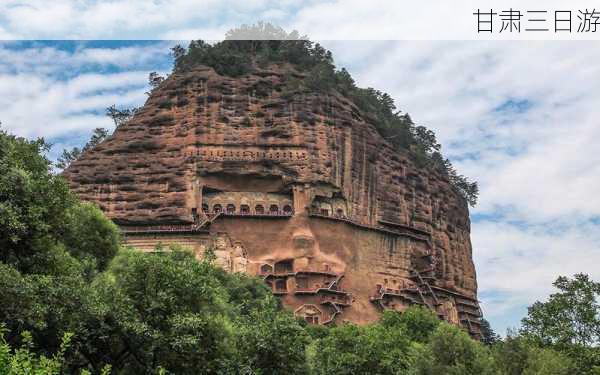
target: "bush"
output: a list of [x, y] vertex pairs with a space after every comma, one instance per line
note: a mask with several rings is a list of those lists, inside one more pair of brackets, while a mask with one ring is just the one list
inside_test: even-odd
[[408, 369], [411, 361], [410, 354], [411, 343], [404, 324], [375, 324], [363, 327], [349, 324], [338, 327], [331, 328], [327, 335], [314, 341], [308, 351], [309, 363], [312, 370], [315, 374], [394, 374], [401, 373]]
[[522, 336], [516, 336], [510, 333], [505, 340], [497, 343], [493, 346], [492, 351], [498, 367], [502, 374], [511, 375], [533, 374], [540, 375], [548, 374], [551, 375], [571, 374], [573, 369], [572, 363], [567, 356], [553, 350], [539, 347], [534, 341]]
[[382, 316], [381, 321], [381, 325], [386, 328], [393, 329], [401, 328], [412, 342], [414, 341], [422, 343], [427, 342], [430, 336], [440, 324], [440, 320], [429, 310], [421, 306], [413, 306], [402, 313], [391, 311], [385, 311]]
[[65, 245], [74, 256], [82, 260], [88, 259], [94, 262], [97, 269], [102, 270], [106, 267], [109, 262], [118, 252], [120, 241], [120, 233], [118, 228], [111, 220], [107, 219], [98, 207], [89, 203], [79, 203], [70, 208], [67, 214], [67, 224], [62, 238]]
[[273, 374], [307, 374], [305, 351], [309, 341], [309, 337], [303, 326], [288, 312], [278, 311], [271, 307], [253, 310], [248, 317], [240, 319], [236, 325], [236, 339], [239, 358], [236, 362], [237, 373], [248, 371], [252, 373]]
[[72, 335], [66, 333], [63, 338], [60, 351], [52, 358], [48, 358], [42, 355], [38, 356], [30, 351], [32, 344], [30, 335], [26, 332], [23, 335], [25, 345], [17, 350], [12, 350], [5, 340], [0, 329], [0, 373], [8, 375], [34, 374], [43, 375], [58, 375], [62, 374], [63, 363], [63, 357], [65, 352], [69, 345]]
[[437, 328], [426, 345], [417, 348], [413, 367], [410, 373], [426, 375], [443, 374], [469, 375], [498, 374], [496, 366], [493, 358], [488, 348], [471, 339], [468, 334], [456, 327], [443, 323]]

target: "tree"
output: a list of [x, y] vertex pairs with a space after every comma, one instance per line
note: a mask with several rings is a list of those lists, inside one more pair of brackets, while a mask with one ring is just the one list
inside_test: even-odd
[[107, 129], [103, 128], [95, 128], [90, 139], [83, 148], [81, 152], [85, 152], [95, 147], [103, 141], [109, 136], [109, 132]]
[[544, 345], [557, 344], [574, 344], [588, 347], [600, 343], [600, 306], [597, 301], [600, 294], [600, 283], [591, 280], [587, 274], [577, 274], [571, 279], [560, 275], [553, 284], [560, 292], [551, 294], [546, 302], [536, 302], [528, 308], [528, 314], [522, 321], [522, 332], [536, 338]]
[[30, 351], [32, 345], [33, 345], [31, 337], [27, 332], [23, 332], [24, 346], [18, 349], [13, 351], [4, 338], [2, 330], [0, 328], [0, 373], [8, 375], [33, 374], [46, 375], [58, 375], [62, 373], [63, 367], [64, 355], [70, 343], [72, 335], [68, 334], [63, 335], [60, 351], [51, 358], [42, 355], [38, 356]]
[[492, 349], [493, 355], [499, 370], [502, 374], [509, 375], [520, 375], [524, 374], [533, 375], [566, 375], [573, 373], [573, 366], [571, 360], [564, 354], [548, 348], [541, 348], [532, 340], [524, 336], [519, 336], [513, 333], [509, 332], [505, 340], [497, 342]]
[[70, 164], [78, 159], [86, 152], [92, 149], [106, 139], [109, 135], [109, 131], [104, 128], [95, 128], [92, 133], [90, 140], [84, 145], [82, 149], [76, 147], [70, 150], [63, 150], [62, 155], [58, 159], [56, 167], [62, 169], [66, 169]]
[[271, 306], [253, 310], [250, 315], [239, 320], [236, 325], [236, 337], [238, 356], [235, 373], [286, 374], [306, 374], [308, 370], [305, 355], [305, 351], [309, 341], [309, 337], [303, 326], [288, 312], [279, 311]]
[[[0, 165], [5, 173], [0, 175], [0, 277], [0, 322], [5, 322], [7, 331], [5, 337], [10, 345], [20, 345], [22, 333], [28, 330], [41, 352], [48, 353], [59, 351], [62, 335], [70, 332], [86, 338], [83, 327], [91, 318], [95, 303], [87, 276], [99, 273], [98, 264], [106, 263], [116, 251], [118, 234], [116, 227], [93, 206], [80, 204], [70, 192], [63, 178], [51, 173], [51, 162], [42, 155], [49, 147], [43, 140], [29, 141], [0, 132]], [[79, 347], [74, 345], [76, 353]]]
[[178, 44], [171, 48], [171, 56], [172, 56], [174, 60], [174, 64], [177, 65], [180, 60], [185, 56], [186, 50], [187, 49], [183, 48], [180, 44]]
[[440, 324], [439, 318], [428, 309], [421, 306], [412, 306], [402, 313], [400, 313], [393, 311], [385, 311], [382, 316], [380, 324], [385, 328], [390, 329], [402, 329], [409, 339], [416, 342], [423, 343], [427, 342], [430, 336]]
[[[116, 251], [117, 228], [96, 209], [88, 205], [80, 206], [62, 177], [50, 173], [52, 164], [43, 154], [48, 151], [49, 145], [42, 139], [31, 141], [9, 135], [0, 130], [0, 167], [3, 171], [0, 178], [0, 261], [13, 266], [20, 272], [29, 273], [45, 273], [54, 265], [59, 268], [58, 260], [64, 261], [66, 254], [97, 253], [105, 250], [112, 254]], [[87, 147], [92, 147], [106, 136], [105, 130], [97, 129]], [[90, 236], [85, 233], [95, 233], [103, 239], [97, 237], [86, 244], [82, 241]]]
[[[106, 273], [100, 277], [94, 285], [101, 300], [106, 301], [105, 320], [111, 321], [119, 339], [111, 352], [110, 363], [115, 369], [130, 372], [152, 372], [159, 366], [176, 373], [195, 373], [196, 369], [204, 369], [206, 374], [215, 371], [225, 359], [235, 355], [229, 343], [233, 334], [229, 314], [226, 291], [220, 287], [213, 265], [196, 261], [192, 254], [176, 248], [153, 255], [141, 253], [134, 250], [124, 250], [114, 259]], [[108, 336], [103, 341], [103, 347], [107, 347], [115, 338]], [[122, 351], [128, 355], [118, 355]]]
[[148, 83], [151, 87], [151, 91], [157, 88], [163, 82], [165, 78], [161, 76], [156, 72], [150, 72], [149, 75], [148, 79]]
[[407, 370], [410, 362], [409, 350], [410, 342], [401, 327], [387, 328], [378, 324], [362, 327], [351, 324], [346, 324], [341, 326], [332, 328], [326, 337], [316, 340], [309, 349], [309, 361], [312, 371], [316, 374], [397, 374]]
[[114, 123], [116, 128], [118, 128], [122, 125], [130, 120], [139, 110], [139, 108], [133, 108], [119, 109], [114, 104], [106, 109], [106, 115], [112, 119]]
[[416, 347], [415, 358], [410, 372], [415, 375], [420, 374], [426, 375], [443, 374], [470, 375], [497, 374], [496, 366], [493, 358], [488, 348], [473, 340], [465, 332], [458, 328], [442, 322], [437, 328], [430, 338], [427, 344], [421, 347]]
[[481, 339], [482, 343], [486, 345], [491, 346], [501, 341], [501, 337], [493, 330], [488, 320], [482, 317], [481, 322], [481, 333], [482, 337]]
[[49, 146], [43, 139], [29, 141], [0, 131], [0, 168], [3, 172], [0, 176], [0, 250], [0, 261], [13, 266], [21, 272], [42, 272], [50, 268], [63, 251], [59, 243], [55, 241], [59, 233], [64, 232], [67, 210], [74, 205], [75, 201], [63, 179], [50, 173], [51, 162], [41, 154], [48, 152]]
[[528, 314], [522, 321], [521, 333], [535, 341], [542, 347], [551, 348], [568, 356], [573, 361], [578, 374], [595, 374], [600, 373], [600, 350], [597, 346], [600, 342], [600, 307], [598, 303], [598, 298], [600, 294], [600, 283], [591, 280], [587, 274], [577, 274], [572, 278], [561, 276], [552, 284], [560, 291], [551, 295], [546, 302], [536, 302], [528, 308]]
[[73, 149], [69, 150], [63, 150], [62, 155], [58, 157], [56, 165], [58, 169], [66, 169], [70, 164], [76, 160], [81, 156], [82, 152], [78, 147], [74, 147]]
[[67, 224], [61, 238], [66, 247], [70, 253], [81, 260], [89, 260], [93, 262], [93, 269], [103, 270], [117, 253], [120, 245], [120, 233], [118, 227], [111, 221], [107, 219], [99, 208], [93, 204], [87, 203], [80, 203], [70, 208], [67, 213]]

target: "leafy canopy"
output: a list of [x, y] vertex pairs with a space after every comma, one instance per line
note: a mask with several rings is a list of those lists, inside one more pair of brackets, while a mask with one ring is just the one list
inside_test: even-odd
[[522, 331], [527, 334], [537, 339], [544, 344], [571, 344], [589, 346], [600, 344], [600, 306], [598, 302], [600, 295], [600, 283], [591, 280], [587, 274], [576, 274], [572, 279], [562, 276], [557, 279], [553, 284], [559, 291], [551, 295], [546, 302], [537, 302], [528, 308], [528, 315], [522, 321]]
[[[109, 131], [104, 128], [95, 128], [89, 141], [80, 150], [77, 146], [70, 150], [64, 150], [59, 158], [58, 158], [56, 166], [61, 169], [65, 169], [74, 161], [78, 159], [86, 152], [94, 148], [109, 136]], [[107, 115], [113, 118], [116, 124], [127, 120], [124, 119], [125, 113], [123, 112], [119, 113], [116, 107], [112, 106], [107, 109]], [[133, 116], [131, 112], [128, 116]]]

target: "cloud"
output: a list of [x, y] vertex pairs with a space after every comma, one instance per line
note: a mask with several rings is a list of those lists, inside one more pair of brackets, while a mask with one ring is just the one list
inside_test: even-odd
[[598, 226], [590, 223], [575, 223], [566, 228], [552, 229], [542, 226], [523, 227], [502, 222], [483, 222], [477, 224], [472, 236], [473, 245], [476, 253], [476, 265], [481, 298], [483, 302], [482, 307], [486, 315], [503, 334], [506, 328], [518, 326], [519, 321], [526, 311], [525, 307], [537, 300], [542, 300], [555, 290], [551, 284], [559, 275], [570, 276], [582, 272], [587, 273], [595, 280], [600, 280], [600, 272], [596, 266], [600, 260], [600, 252], [597, 245], [600, 240]]
[[89, 47], [87, 42], [59, 43], [36, 42], [30, 43], [12, 43], [0, 44], [0, 120], [4, 129], [25, 137], [44, 137], [55, 143], [50, 156], [54, 158], [65, 148], [79, 146], [87, 140], [92, 129], [99, 127], [111, 129], [115, 126], [105, 114], [105, 108], [114, 104], [123, 107], [139, 107], [146, 99], [148, 73], [155, 70], [164, 73], [171, 63], [168, 55], [171, 42], [141, 43], [130, 45], [123, 43], [113, 47]]
[[[266, 16], [276, 18], [289, 7], [293, 5], [293, 1], [282, 2], [259, 0], [237, 0], [226, 2], [214, 0], [183, 0], [163, 1], [127, 0], [74, 2], [67, 0], [57, 0], [50, 2], [39, 0], [17, 1], [9, 0], [0, 4], [0, 13], [3, 26], [13, 34], [21, 38], [34, 39], [46, 39], [50, 38], [69, 39], [103, 38], [110, 39], [136, 38], [143, 39], [164, 39], [166, 35], [181, 34], [178, 30], [196, 29], [198, 24], [219, 26], [225, 21], [237, 24], [251, 21], [248, 15], [261, 13]], [[172, 34], [167, 30], [176, 30]], [[222, 37], [222, 33], [217, 36]]]
[[23, 46], [21, 42], [0, 43], [0, 73], [14, 73], [33, 72], [37, 74], [65, 73], [69, 71], [66, 67], [78, 74], [80, 69], [105, 70], [109, 68], [116, 69], [121, 69], [141, 67], [163, 67], [164, 63], [156, 63], [166, 60], [169, 53], [169, 48], [175, 43], [171, 42], [155, 42], [145, 45], [113, 47], [88, 47], [86, 42], [70, 42], [72, 50], [61, 49], [55, 46], [34, 42], [30, 45]]
[[147, 79], [147, 72], [130, 72], [105, 75], [85, 74], [64, 82], [29, 74], [9, 75], [0, 75], [0, 108], [4, 127], [21, 135], [29, 137], [37, 136], [56, 137], [75, 131], [86, 131], [98, 126], [110, 127], [110, 120], [104, 117], [103, 110], [110, 105], [116, 103], [126, 106], [132, 106], [143, 102]]
[[[107, 1], [91, 0], [83, 1], [55, 0], [51, 2], [39, 0], [6, 0], [0, 3], [0, 27], [4, 28], [6, 34], [14, 38], [40, 39], [168, 39], [177, 35], [176, 39], [221, 38], [223, 29], [260, 20], [275, 22], [287, 28], [294, 28], [316, 39], [343, 40], [477, 40], [489, 38], [498, 39], [562, 39], [598, 39], [598, 33], [508, 33], [478, 34], [474, 12], [478, 9], [493, 9], [499, 12], [506, 9], [506, 3], [501, 0], [464, 0], [457, 2], [438, 0], [415, 2], [380, 0], [342, 0], [312, 1], [238, 0], [223, 1], [211, 0], [115, 0]], [[548, 10], [548, 27], [554, 26], [550, 15], [555, 10], [565, 10], [564, 2], [557, 0], [547, 0], [542, 7], [537, 0], [521, 0], [515, 9], [523, 12], [522, 29], [527, 27], [527, 10]], [[575, 11], [591, 7], [587, 0], [570, 0], [568, 9]], [[497, 31], [502, 25], [498, 16], [495, 25]]]

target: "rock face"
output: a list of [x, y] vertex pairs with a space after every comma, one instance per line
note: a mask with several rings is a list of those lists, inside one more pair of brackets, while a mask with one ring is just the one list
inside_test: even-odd
[[408, 153], [395, 150], [377, 133], [371, 117], [342, 95], [295, 92], [293, 82], [305, 77], [288, 65], [275, 65], [238, 78], [219, 76], [213, 69], [200, 67], [184, 73], [174, 73], [152, 92], [144, 107], [132, 120], [118, 128], [112, 136], [71, 165], [64, 173], [74, 191], [81, 199], [97, 203], [122, 229], [127, 243], [149, 252], [159, 243], [176, 243], [192, 248], [200, 258], [208, 247], [213, 250], [220, 265], [231, 271], [260, 275], [289, 308], [313, 324], [348, 321], [363, 323], [375, 321], [383, 309], [405, 310], [410, 304], [425, 304], [441, 317], [478, 335], [480, 314], [476, 296], [477, 287], [471, 251], [469, 214], [466, 202], [437, 171], [417, 167]]

